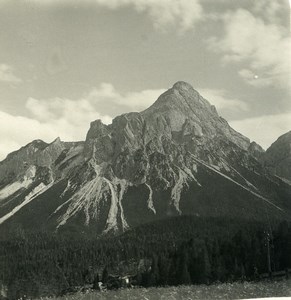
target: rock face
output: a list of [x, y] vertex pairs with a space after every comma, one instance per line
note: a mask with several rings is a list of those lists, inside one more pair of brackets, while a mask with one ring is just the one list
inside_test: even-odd
[[248, 150], [250, 153], [252, 155], [258, 159], [260, 160], [261, 159], [265, 156], [265, 152], [263, 148], [255, 142], [252, 142], [249, 146]]
[[279, 137], [267, 150], [263, 160], [267, 168], [268, 168], [275, 174], [290, 181], [291, 183], [291, 130], [285, 134]]
[[8, 156], [0, 165], [0, 224], [0, 228], [14, 227], [16, 223], [27, 229], [35, 227], [50, 230], [71, 230], [77, 228], [98, 233], [119, 232], [139, 224], [175, 215], [192, 214], [199, 216], [222, 216], [234, 218], [261, 219], [269, 218], [282, 219], [290, 217], [291, 208], [291, 187], [279, 178], [271, 175], [261, 162], [264, 152], [261, 147], [232, 129], [224, 119], [219, 116], [215, 108], [187, 83], [178, 81], [173, 87], [160, 96], [152, 106], [139, 113], [129, 113], [116, 117], [110, 125], [104, 125], [100, 120], [92, 121], [84, 143], [64, 143], [58, 139], [50, 144], [39, 141], [35, 141]]

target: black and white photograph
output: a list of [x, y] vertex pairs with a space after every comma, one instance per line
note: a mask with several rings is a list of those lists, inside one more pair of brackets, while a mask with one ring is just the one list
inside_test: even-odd
[[140, 300], [291, 299], [291, 0], [0, 0], [0, 300]]

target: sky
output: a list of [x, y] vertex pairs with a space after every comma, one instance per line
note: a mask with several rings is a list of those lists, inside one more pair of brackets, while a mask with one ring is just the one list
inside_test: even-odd
[[290, 73], [291, 52], [290, 47], [290, 2], [285, 0], [97, 0], [0, 0], [0, 161], [8, 154], [37, 138], [51, 143], [57, 136], [66, 141], [84, 140], [91, 121], [99, 118], [108, 125], [116, 115], [132, 111], [141, 111], [153, 103], [161, 93], [180, 80], [188, 82], [216, 107], [219, 113], [235, 129], [267, 149], [279, 136], [291, 130]]

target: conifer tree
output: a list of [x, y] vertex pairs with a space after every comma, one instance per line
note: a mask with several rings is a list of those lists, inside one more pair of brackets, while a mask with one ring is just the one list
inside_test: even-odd
[[99, 290], [99, 284], [100, 280], [99, 279], [99, 274], [97, 273], [94, 278], [93, 283], [93, 289], [95, 290]]
[[109, 276], [107, 267], [106, 265], [102, 273], [102, 280], [103, 284], [106, 284], [108, 281], [108, 274]]
[[191, 284], [191, 279], [190, 274], [188, 268], [188, 254], [186, 249], [182, 249], [180, 260], [178, 268], [177, 277], [178, 275], [178, 283], [188, 285], [186, 284]]

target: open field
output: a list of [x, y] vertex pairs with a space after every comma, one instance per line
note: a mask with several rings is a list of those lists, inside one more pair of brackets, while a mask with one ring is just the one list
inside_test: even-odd
[[114, 291], [100, 292], [95, 292], [84, 294], [78, 294], [55, 298], [49, 298], [55, 300], [110, 300], [114, 299], [129, 300], [181, 300], [204, 299], [241, 299], [271, 297], [291, 297], [291, 280], [270, 281], [256, 282], [231, 283], [208, 285], [197, 285], [160, 288], [152, 288], [144, 289], [146, 288], [123, 289]]

